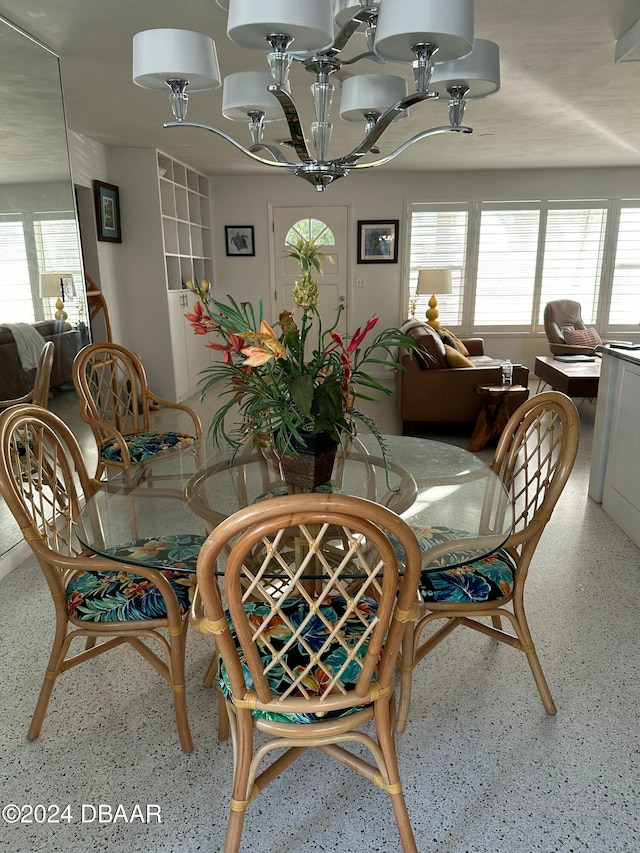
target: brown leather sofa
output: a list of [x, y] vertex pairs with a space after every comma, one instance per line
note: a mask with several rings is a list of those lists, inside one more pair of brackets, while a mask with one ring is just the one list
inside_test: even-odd
[[[418, 348], [413, 354], [401, 348], [398, 353], [398, 361], [406, 369], [395, 371], [398, 407], [402, 423], [403, 434], [410, 434], [419, 424], [453, 423], [474, 425], [482, 405], [482, 398], [475, 390], [478, 385], [501, 385], [501, 360], [484, 355], [484, 342], [482, 338], [469, 338], [460, 340], [469, 356], [460, 353], [456, 356], [445, 348], [445, 344], [431, 332], [425, 332], [425, 324], [418, 324], [411, 328], [403, 327], [407, 333], [418, 340]], [[528, 387], [528, 367], [514, 363], [513, 368], [513, 383]], [[510, 395], [509, 407], [510, 413], [526, 399], [528, 392]], [[467, 362], [467, 366], [450, 366], [448, 365]]]
[[[88, 342], [78, 330], [73, 328], [68, 322], [51, 320], [37, 322], [32, 325], [42, 336], [45, 341], [52, 341], [55, 348], [50, 387], [55, 387], [72, 382], [72, 369], [73, 361], [78, 350]], [[34, 386], [36, 368], [26, 371], [22, 368], [14, 338], [10, 330], [0, 324], [0, 400], [14, 399], [28, 393]]]

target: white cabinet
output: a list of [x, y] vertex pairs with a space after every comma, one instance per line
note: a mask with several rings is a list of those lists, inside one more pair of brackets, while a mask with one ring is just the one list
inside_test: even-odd
[[213, 260], [210, 203], [207, 178], [186, 165], [152, 149], [115, 148], [111, 150], [111, 164], [114, 182], [119, 186], [123, 241], [114, 254], [114, 269], [121, 319], [121, 342], [140, 356], [147, 372], [152, 389], [167, 399], [180, 402], [198, 390], [198, 373], [210, 363], [211, 351], [206, 348], [204, 337], [194, 335], [184, 315], [193, 309], [194, 296], [185, 287], [189, 277], [213, 279]]
[[176, 400], [180, 401], [192, 394], [200, 378], [199, 374], [211, 364], [211, 351], [206, 345], [209, 336], [196, 335], [184, 315], [193, 312], [196, 299], [191, 291], [181, 291], [170, 291], [168, 295], [171, 336], [171, 344], [173, 353], [174, 371], [176, 390]]
[[613, 520], [636, 544], [640, 547], [640, 433], [637, 426], [640, 413], [640, 357], [634, 353], [602, 347], [602, 366], [595, 421], [589, 494], [595, 501], [602, 501], [603, 509]]

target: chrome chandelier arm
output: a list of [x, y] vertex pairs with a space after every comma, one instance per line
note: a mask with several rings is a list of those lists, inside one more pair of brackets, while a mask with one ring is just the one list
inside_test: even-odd
[[276, 161], [294, 167], [298, 164], [291, 163], [283, 154], [278, 147], [279, 146], [269, 143], [258, 143], [253, 145], [249, 148], [249, 152], [256, 153], [262, 150], [270, 153]]
[[422, 94], [416, 92], [408, 95], [399, 101], [380, 116], [372, 128], [359, 145], [348, 154], [339, 159], [343, 162], [348, 164], [357, 162], [363, 155], [367, 154], [394, 119], [405, 110], [423, 101], [437, 97], [436, 93], [427, 92]]
[[163, 128], [180, 127], [191, 127], [203, 129], [211, 132], [221, 137], [227, 141], [240, 151], [248, 156], [255, 161], [268, 166], [284, 168], [294, 172], [298, 165], [285, 160], [276, 162], [272, 160], [261, 157], [240, 143], [235, 139], [225, 132], [215, 127], [199, 122], [183, 120], [182, 121], [163, 122]]
[[[473, 132], [472, 127], [464, 126], [446, 125], [432, 128], [419, 133], [405, 142], [391, 153], [378, 160], [370, 162], [353, 164], [349, 163], [344, 163], [348, 169], [360, 169], [371, 168], [388, 163], [416, 142], [428, 137], [449, 132], [458, 132], [468, 134]], [[343, 158], [335, 162], [340, 163], [347, 158]]]
[[314, 159], [308, 150], [302, 126], [298, 112], [294, 102], [289, 93], [280, 86], [275, 84], [268, 86], [268, 91], [272, 93], [278, 100], [282, 108], [290, 132], [292, 145], [302, 163], [310, 162]]

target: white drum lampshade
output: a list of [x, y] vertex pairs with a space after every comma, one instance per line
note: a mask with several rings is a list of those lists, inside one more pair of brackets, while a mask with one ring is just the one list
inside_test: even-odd
[[215, 44], [209, 36], [188, 30], [163, 28], [143, 31], [136, 34], [133, 40], [133, 83], [147, 89], [165, 90], [167, 80], [180, 79], [189, 81], [189, 92], [201, 91], [220, 88], [222, 80], [219, 68]]
[[449, 99], [448, 89], [455, 86], [462, 86], [469, 89], [464, 99], [469, 100], [486, 97], [498, 91], [500, 87], [500, 69], [499, 46], [492, 41], [481, 39], [476, 39], [471, 53], [459, 60], [435, 64], [430, 87], [433, 91], [438, 91], [440, 99]]
[[333, 39], [333, 13], [331, 0], [232, 0], [229, 7], [227, 35], [235, 43], [246, 48], [270, 51], [272, 46], [266, 40], [266, 35], [277, 34], [287, 35], [293, 39], [291, 50], [295, 52], [320, 50], [330, 45]]
[[[340, 115], [345, 121], [360, 122], [366, 120], [367, 113], [383, 113], [388, 109], [407, 95], [407, 84], [405, 79], [394, 75], [380, 74], [364, 74], [350, 77], [343, 81], [341, 94]], [[404, 110], [397, 118], [406, 118], [408, 114]]]
[[267, 87], [273, 82], [271, 75], [267, 72], [239, 72], [228, 76], [224, 79], [223, 90], [222, 113], [228, 119], [235, 121], [246, 121], [250, 112], [259, 112], [264, 113], [263, 122], [270, 122], [283, 119], [284, 115], [282, 108], [275, 96], [268, 91]]
[[438, 45], [439, 49], [433, 58], [436, 63], [460, 58], [472, 50], [474, 39], [474, 0], [383, 0], [380, 9], [374, 46], [375, 53], [384, 60], [403, 62], [413, 62], [416, 58], [411, 46], [421, 42]]

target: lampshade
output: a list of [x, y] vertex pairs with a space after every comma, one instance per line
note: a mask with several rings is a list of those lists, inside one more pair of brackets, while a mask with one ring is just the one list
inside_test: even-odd
[[435, 294], [447, 294], [452, 292], [451, 279], [451, 272], [449, 268], [435, 269], [419, 269], [416, 294], [420, 295]]
[[[384, 74], [365, 74], [346, 78], [342, 85], [340, 115], [345, 121], [360, 122], [365, 120], [367, 113], [383, 113], [390, 107], [407, 95], [407, 82], [402, 78], [397, 76]], [[408, 115], [405, 110], [398, 118], [404, 118]]]
[[133, 82], [143, 88], [165, 90], [167, 81], [173, 79], [187, 80], [189, 84], [189, 91], [194, 92], [220, 88], [221, 79], [215, 44], [209, 36], [188, 30], [163, 28], [147, 30], [135, 34], [133, 40]]
[[374, 46], [375, 53], [384, 60], [413, 63], [415, 56], [412, 46], [418, 43], [428, 43], [437, 45], [439, 49], [433, 58], [437, 63], [460, 58], [472, 50], [474, 39], [474, 0], [384, 0], [380, 7]]
[[243, 47], [268, 51], [272, 49], [266, 37], [272, 34], [282, 34], [294, 39], [291, 48], [294, 52], [320, 50], [330, 45], [333, 39], [332, 0], [232, 0], [229, 7], [227, 34], [232, 41]]
[[74, 298], [76, 294], [73, 276], [73, 273], [65, 271], [66, 272], [58, 272], [42, 273], [40, 276], [40, 298], [55, 298], [59, 297], [68, 298]]
[[268, 92], [267, 88], [273, 81], [269, 72], [239, 72], [225, 77], [223, 87], [222, 113], [228, 119], [235, 121], [246, 121], [249, 112], [260, 112], [264, 113], [263, 121], [270, 122], [283, 119], [284, 115], [281, 107], [274, 95]]
[[494, 42], [483, 39], [476, 39], [473, 50], [466, 56], [457, 60], [435, 64], [431, 80], [431, 89], [438, 92], [440, 100], [449, 99], [448, 89], [458, 85], [469, 89], [464, 96], [466, 100], [485, 97], [498, 91], [500, 87], [500, 69], [499, 46]]

